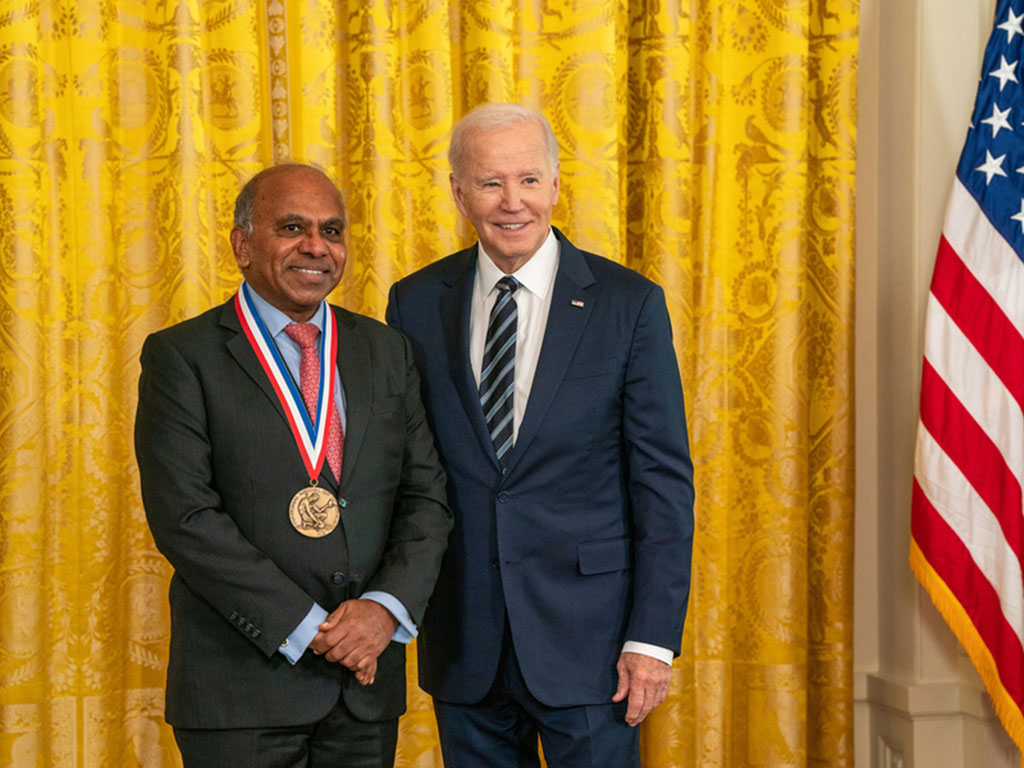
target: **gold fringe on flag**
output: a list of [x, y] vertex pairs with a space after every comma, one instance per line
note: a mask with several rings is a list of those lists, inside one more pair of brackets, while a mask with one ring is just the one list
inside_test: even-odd
[[996, 661], [960, 602], [927, 560], [915, 540], [911, 539], [910, 563], [915, 575], [960, 643], [965, 649], [978, 672], [991, 698], [997, 715], [1008, 733], [1020, 749], [1024, 752], [1024, 715], [1002, 683]]

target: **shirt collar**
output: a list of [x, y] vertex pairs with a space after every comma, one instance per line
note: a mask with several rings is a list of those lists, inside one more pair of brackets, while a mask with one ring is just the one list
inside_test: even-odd
[[[533, 256], [514, 273], [514, 277], [521, 285], [543, 300], [551, 287], [558, 264], [559, 246], [553, 230], [549, 230], [548, 236]], [[486, 254], [482, 246], [478, 243], [477, 275], [485, 295], [490, 293], [498, 281], [505, 275]]]
[[[270, 336], [275, 339], [284, 327], [295, 322], [285, 313], [271, 304], [256, 292], [250, 285], [248, 293], [253, 307], [258, 314]], [[322, 300], [321, 305], [308, 322], [316, 326], [322, 334], [325, 314], [322, 310], [326, 300]]]

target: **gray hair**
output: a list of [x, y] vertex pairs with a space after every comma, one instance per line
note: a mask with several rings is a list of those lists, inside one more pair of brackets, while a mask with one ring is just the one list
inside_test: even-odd
[[547, 119], [539, 112], [523, 105], [508, 103], [491, 103], [478, 106], [465, 115], [457, 124], [453, 130], [448, 155], [452, 172], [457, 180], [462, 178], [465, 168], [465, 145], [467, 136], [479, 132], [489, 132], [501, 130], [518, 124], [531, 123], [538, 125], [542, 130], [545, 142], [550, 169], [554, 173], [558, 166], [558, 143]]
[[[233, 222], [234, 226], [243, 230], [247, 235], [251, 235], [253, 231], [253, 212], [255, 200], [261, 184], [266, 178], [282, 170], [293, 168], [307, 169], [318, 172], [330, 181], [337, 188], [323, 169], [311, 164], [296, 162], [286, 162], [264, 168], [249, 179], [238, 194], [235, 201]], [[342, 227], [347, 226], [347, 212], [340, 191], [338, 191], [342, 210]]]

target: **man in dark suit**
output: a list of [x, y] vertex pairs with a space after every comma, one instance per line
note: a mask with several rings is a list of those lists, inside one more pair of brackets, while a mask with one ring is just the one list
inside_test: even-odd
[[292, 163], [258, 173], [238, 195], [231, 244], [245, 281], [232, 301], [149, 337], [143, 348], [135, 438], [144, 506], [156, 544], [174, 568], [170, 591], [172, 629], [165, 709], [187, 767], [392, 766], [397, 738], [397, 718], [405, 709], [405, 645], [417, 631], [452, 526], [445, 500], [445, 480], [426, 421], [410, 346], [401, 334], [378, 322], [325, 303], [343, 272], [345, 211], [339, 191], [321, 171]]
[[549, 223], [559, 190], [557, 143], [542, 115], [516, 105], [485, 105], [468, 114], [453, 131], [451, 187], [457, 207], [473, 224], [480, 241], [395, 283], [389, 297], [388, 322], [409, 336], [423, 383], [424, 400], [446, 473], [455, 524], [418, 644], [420, 685], [433, 696], [445, 763], [450, 768], [538, 765], [537, 735], [550, 768], [639, 765], [636, 725], [668, 694], [672, 658], [679, 650], [689, 591], [693, 521], [693, 487], [681, 386], [663, 291], [641, 275], [577, 248]]

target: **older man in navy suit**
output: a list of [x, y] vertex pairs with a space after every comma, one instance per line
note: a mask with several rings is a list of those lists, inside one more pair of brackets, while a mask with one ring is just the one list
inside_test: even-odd
[[445, 763], [448, 768], [538, 765], [537, 736], [550, 768], [639, 765], [636, 725], [668, 694], [672, 659], [679, 651], [690, 585], [694, 497], [682, 392], [663, 291], [651, 281], [606, 259], [577, 249], [549, 220], [560, 190], [557, 143], [543, 115], [517, 105], [485, 105], [468, 114], [454, 130], [450, 151], [452, 192], [459, 211], [472, 222], [480, 241], [394, 284], [389, 297], [388, 322], [408, 335], [421, 376], [425, 404], [446, 473], [455, 524], [435, 591], [423, 620], [419, 652], [420, 684], [433, 696]]

